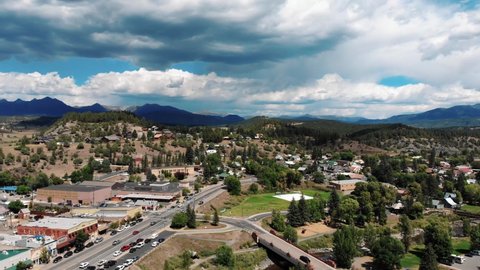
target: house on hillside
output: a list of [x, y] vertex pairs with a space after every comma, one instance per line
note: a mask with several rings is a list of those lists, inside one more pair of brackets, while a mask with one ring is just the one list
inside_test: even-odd
[[101, 141], [104, 143], [112, 142], [116, 142], [120, 141], [120, 137], [116, 135], [108, 135], [110, 136], [106, 136], [102, 137]]

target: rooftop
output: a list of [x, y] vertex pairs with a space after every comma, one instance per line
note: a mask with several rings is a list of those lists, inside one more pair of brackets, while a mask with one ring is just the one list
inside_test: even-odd
[[110, 187], [114, 185], [115, 184], [114, 182], [100, 181], [84, 181], [79, 184], [80, 185], [85, 186], [89, 186], [106, 187]]
[[179, 183], [162, 182], [142, 182], [138, 183], [130, 182], [126, 182], [122, 183], [118, 182], [112, 186], [112, 189], [117, 190], [129, 191], [136, 192], [148, 192], [171, 193], [180, 191]]
[[28, 252], [30, 250], [28, 249], [14, 249], [10, 250], [5, 250], [1, 252], [0, 253], [0, 261], [4, 260], [8, 258], [12, 257], [24, 252]]
[[361, 182], [367, 182], [364, 180], [354, 179], [350, 179], [348, 180], [342, 180], [330, 181], [330, 183], [342, 185], [343, 184], [355, 184]]
[[64, 184], [60, 185], [53, 185], [46, 187], [40, 189], [47, 190], [65, 191], [84, 192], [91, 192], [103, 189], [108, 188], [108, 186], [104, 186], [86, 185], [77, 184], [73, 185], [67, 184]]
[[24, 224], [24, 226], [31, 227], [44, 227], [58, 229], [63, 229], [67, 230], [86, 222], [89, 222], [96, 221], [95, 219], [75, 218], [62, 218], [50, 217], [46, 217], [37, 221], [31, 222]]

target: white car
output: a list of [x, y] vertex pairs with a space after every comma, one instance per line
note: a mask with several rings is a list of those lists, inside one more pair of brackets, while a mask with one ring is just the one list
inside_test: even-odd
[[88, 267], [89, 263], [90, 262], [82, 262], [79, 267], [80, 269], [84, 269]]
[[122, 252], [118, 250], [114, 252], [113, 255], [115, 257], [120, 256], [118, 255], [122, 254]]
[[130, 265], [134, 263], [134, 260], [133, 259], [129, 259], [125, 261], [124, 265], [130, 266]]
[[142, 248], [145, 244], [144, 242], [139, 242], [141, 243], [137, 243], [135, 246], [135, 248], [140, 249], [138, 248]]
[[159, 245], [159, 242], [157, 241], [153, 241], [155, 242], [152, 242], [151, 246], [154, 247], [155, 247]]
[[126, 267], [123, 265], [120, 265], [116, 266], [115, 270], [122, 270]]
[[97, 265], [100, 266], [104, 265], [107, 261], [105, 260], [99, 260], [101, 261], [97, 262]]
[[125, 226], [125, 229], [127, 229], [131, 227], [131, 225], [127, 223]]
[[119, 232], [123, 232], [121, 231], [125, 230], [125, 227], [123, 226], [120, 227], [116, 230]]

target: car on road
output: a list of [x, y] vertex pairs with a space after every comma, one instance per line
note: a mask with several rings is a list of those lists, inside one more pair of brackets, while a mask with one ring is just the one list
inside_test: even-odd
[[118, 232], [116, 230], [112, 230], [114, 231], [111, 231], [110, 235], [113, 236], [117, 234]]
[[96, 263], [98, 264], [96, 265], [101, 266], [107, 263], [107, 261], [105, 260], [100, 260], [100, 261]]
[[136, 235], [140, 233], [138, 232], [140, 231], [136, 230], [132, 232], [132, 235]]
[[90, 242], [86, 244], [85, 247], [88, 248], [92, 247], [94, 244], [93, 242]]
[[103, 241], [104, 240], [103, 237], [97, 237], [94, 242], [95, 243], [99, 243]]
[[89, 262], [82, 262], [81, 264], [80, 262], [79, 268], [82, 269], [86, 269], [89, 264]]
[[124, 252], [130, 249], [131, 247], [129, 245], [125, 245], [121, 247], [120, 251]]
[[73, 255], [73, 252], [71, 251], [69, 251], [65, 253], [63, 257], [63, 258], [67, 258]]
[[155, 241], [153, 242], [152, 242], [151, 246], [154, 247], [158, 246], [159, 244], [159, 242]]
[[310, 262], [310, 259], [306, 256], [302, 255], [300, 256], [300, 260], [307, 264], [311, 263]]
[[113, 255], [115, 257], [119, 256], [122, 252], [118, 250], [114, 252]]
[[119, 244], [121, 241], [120, 240], [116, 240], [114, 241], [113, 241], [112, 245], [114, 246]]
[[59, 256], [53, 259], [53, 263], [57, 263], [61, 261], [63, 258], [62, 256]]
[[152, 226], [156, 224], [158, 222], [153, 221], [151, 223], [150, 221], [150, 226]]
[[129, 266], [134, 263], [134, 260], [132, 259], [127, 259], [124, 264], [124, 265]]
[[106, 268], [107, 268], [111, 267], [115, 265], [117, 261], [115, 260], [110, 260], [106, 262], [103, 267]]

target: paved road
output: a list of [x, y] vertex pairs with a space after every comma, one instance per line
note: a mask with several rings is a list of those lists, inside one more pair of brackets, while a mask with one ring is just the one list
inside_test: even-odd
[[480, 256], [475, 256], [471, 257], [465, 256], [465, 260], [463, 264], [458, 264], [456, 263], [451, 266], [454, 267], [454, 268], [464, 270], [478, 270], [480, 266]]
[[[64, 270], [71, 269], [78, 269], [80, 262], [89, 262], [92, 266], [101, 260], [106, 260], [113, 259], [117, 260], [117, 265], [134, 256], [143, 256], [152, 248], [149, 242], [144, 247], [132, 254], [125, 252], [121, 255], [115, 258], [113, 257], [113, 253], [121, 248], [121, 246], [129, 244], [139, 238], [146, 239], [154, 233], [159, 232], [170, 225], [171, 219], [175, 213], [185, 210], [188, 204], [194, 201], [198, 204], [201, 200], [205, 203], [217, 196], [223, 187], [223, 184], [220, 183], [206, 188], [197, 194], [191, 199], [179, 207], [163, 209], [161, 211], [145, 215], [144, 221], [119, 233], [112, 237], [81, 252], [56, 264], [51, 263], [47, 265], [43, 265], [42, 269], [50, 270], [60, 269]], [[167, 238], [174, 234], [172, 232], [163, 231], [157, 238]], [[245, 183], [256, 182], [256, 177], [249, 177], [241, 181]], [[116, 246], [111, 245], [116, 240], [121, 240], [120, 244]], [[141, 232], [134, 236], [131, 233], [136, 230]], [[150, 226], [151, 221], [158, 222], [154, 226]]]

